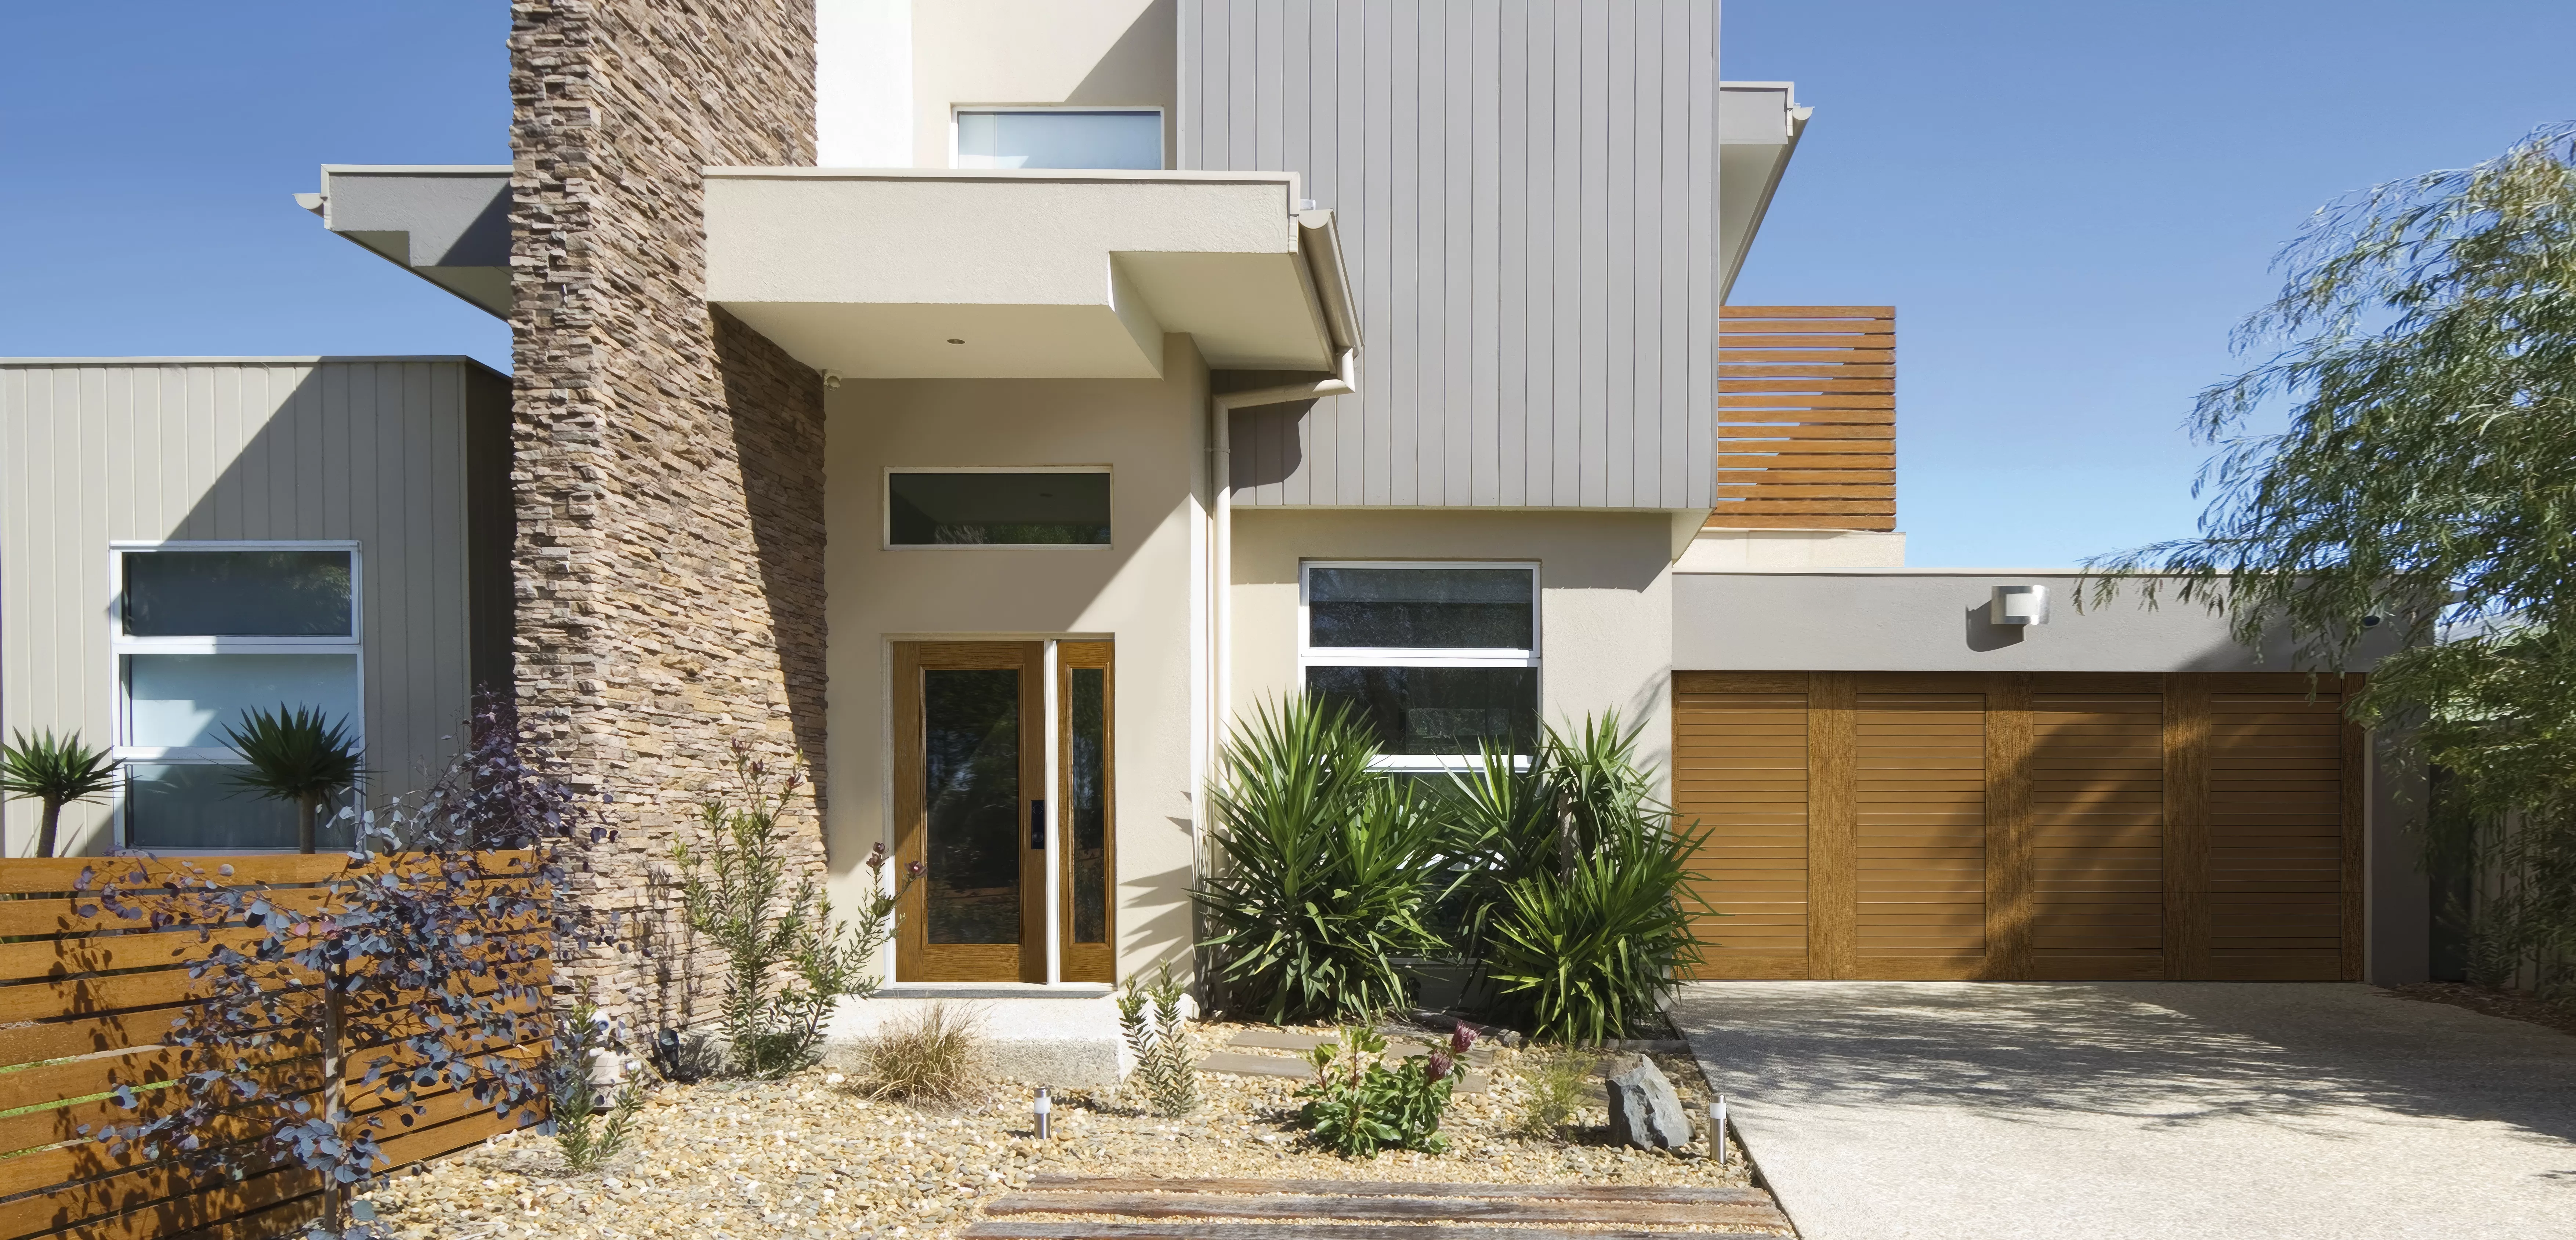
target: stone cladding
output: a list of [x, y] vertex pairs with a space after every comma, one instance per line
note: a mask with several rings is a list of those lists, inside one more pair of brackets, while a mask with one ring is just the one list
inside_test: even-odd
[[813, 164], [814, 10], [812, 0], [517, 0], [512, 4], [515, 588], [515, 685], [523, 719], [552, 749], [569, 784], [610, 798], [598, 806], [615, 838], [592, 849], [582, 899], [620, 928], [615, 944], [577, 952], [563, 963], [565, 978], [649, 1029], [699, 1024], [714, 1012], [716, 962], [693, 953], [675, 918], [671, 846], [696, 834], [700, 801], [733, 787], [732, 743], [747, 738], [773, 768], [801, 759], [815, 781], [787, 824], [800, 863], [822, 872], [818, 805], [824, 793], [823, 409], [820, 376], [704, 299], [703, 166]]

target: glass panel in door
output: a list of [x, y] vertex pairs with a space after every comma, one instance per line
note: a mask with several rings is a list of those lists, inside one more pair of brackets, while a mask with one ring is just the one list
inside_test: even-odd
[[1114, 869], [1113, 691], [1110, 642], [1059, 642], [1060, 733], [1063, 748], [1060, 784], [1063, 804], [1058, 828], [1065, 841], [1061, 966], [1064, 981], [1113, 982]]

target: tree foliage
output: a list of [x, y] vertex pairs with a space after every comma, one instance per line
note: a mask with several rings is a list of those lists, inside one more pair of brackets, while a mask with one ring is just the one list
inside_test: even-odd
[[[2576, 950], [2576, 336], [2576, 122], [2543, 127], [2492, 161], [2383, 184], [2323, 208], [2282, 255], [2283, 292], [2238, 329], [2239, 350], [2269, 354], [2259, 365], [2201, 394], [2192, 425], [2219, 449], [2199, 481], [2211, 500], [2199, 536], [2096, 560], [2095, 601], [2123, 588], [2160, 589], [2226, 611], [2239, 638], [2252, 643], [2279, 625], [2292, 635], [2302, 668], [2339, 670], [2354, 664], [2374, 618], [2392, 626], [2402, 648], [2379, 662], [2352, 712], [2365, 724], [2407, 723], [2416, 753], [2446, 775], [2425, 823], [2428, 860], [2500, 874], [2504, 886], [2479, 914], [2487, 961], [2540, 964]], [[2254, 420], [2286, 405], [2286, 429], [2255, 434]], [[2173, 574], [2165, 583], [2124, 577], [2138, 571]]]
[[261, 796], [290, 803], [296, 809], [298, 853], [309, 854], [316, 852], [316, 828], [324, 806], [333, 797], [358, 786], [364, 777], [363, 756], [344, 719], [330, 721], [319, 708], [280, 705], [274, 712], [262, 707], [244, 711], [239, 722], [225, 727], [222, 739], [239, 754], [243, 765], [230, 777], [236, 785]]

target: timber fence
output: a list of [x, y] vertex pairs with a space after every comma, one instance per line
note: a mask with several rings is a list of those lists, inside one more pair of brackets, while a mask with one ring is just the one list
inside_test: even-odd
[[[320, 1211], [320, 1177], [289, 1162], [234, 1179], [114, 1150], [97, 1136], [102, 1126], [148, 1120], [180, 1100], [181, 1050], [167, 1043], [174, 1023], [205, 990], [188, 969], [221, 944], [243, 945], [262, 933], [243, 926], [157, 930], [107, 911], [92, 892], [104, 881], [131, 892], [138, 868], [151, 884], [193, 873], [218, 875], [227, 886], [264, 885], [274, 906], [295, 913], [322, 908], [333, 883], [382, 869], [382, 858], [359, 866], [338, 854], [215, 857], [22, 859], [0, 861], [0, 1239], [159, 1240], [180, 1235], [249, 1240], [297, 1233]], [[388, 1117], [376, 1133], [390, 1169], [467, 1148], [524, 1121], [500, 1119], [492, 1106], [456, 1089], [421, 1093], [422, 1112], [389, 1102], [363, 1079], [374, 1054], [355, 1046], [348, 1055], [349, 1107], [358, 1115]], [[270, 1081], [308, 1093], [319, 1089], [319, 1060], [280, 1056]], [[534, 857], [524, 852], [483, 854], [489, 884], [525, 883]], [[505, 1052], [527, 1061], [544, 1055], [546, 1047], [531, 1041]], [[130, 1089], [136, 1105], [128, 1107], [114, 1095]]]

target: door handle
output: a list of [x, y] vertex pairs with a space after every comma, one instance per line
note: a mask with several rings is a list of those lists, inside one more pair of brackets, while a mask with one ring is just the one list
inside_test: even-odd
[[1043, 798], [1037, 798], [1030, 801], [1030, 849], [1042, 851], [1045, 847], [1045, 802]]

